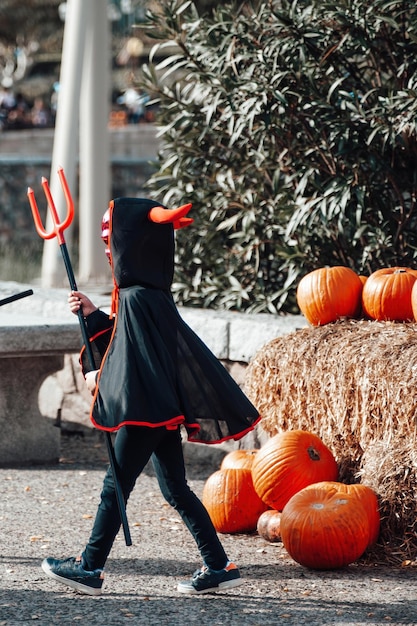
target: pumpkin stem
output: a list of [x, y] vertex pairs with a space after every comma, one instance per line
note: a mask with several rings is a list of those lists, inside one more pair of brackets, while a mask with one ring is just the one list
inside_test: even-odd
[[315, 461], [319, 461], [320, 459], [320, 455], [318, 451], [312, 446], [310, 446], [307, 448], [307, 452], [311, 460]]

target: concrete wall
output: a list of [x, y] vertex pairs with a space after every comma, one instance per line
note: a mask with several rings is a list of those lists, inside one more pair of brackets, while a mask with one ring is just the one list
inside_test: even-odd
[[[27, 190], [29, 186], [33, 188], [42, 214], [46, 213], [46, 203], [41, 185], [42, 176], [50, 178], [51, 161], [54, 135], [54, 129], [0, 132], [0, 243], [19, 249], [23, 245], [29, 245], [36, 250], [42, 251], [43, 241], [34, 235], [33, 222], [27, 198]], [[145, 195], [144, 186], [154, 169], [153, 163], [157, 156], [158, 142], [153, 124], [138, 124], [109, 130], [110, 141], [111, 177], [111, 197]], [[76, 193], [72, 191], [76, 205], [77, 201]]]
[[[124, 158], [133, 160], [155, 158], [157, 154], [158, 144], [156, 128], [151, 124], [138, 124], [109, 129], [111, 153], [111, 159], [117, 159]], [[54, 135], [54, 129], [34, 129], [28, 130], [0, 132], [1, 160], [8, 158], [17, 157], [24, 159], [31, 157], [47, 160], [51, 158]]]

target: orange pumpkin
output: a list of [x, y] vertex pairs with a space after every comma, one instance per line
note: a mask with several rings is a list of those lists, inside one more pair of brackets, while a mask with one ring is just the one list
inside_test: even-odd
[[225, 455], [223, 459], [221, 464], [220, 469], [251, 469], [253, 463], [254, 457], [258, 450], [255, 449], [237, 449], [239, 450], [234, 450]]
[[252, 473], [254, 488], [261, 499], [272, 508], [281, 510], [292, 496], [298, 491], [310, 484], [326, 480], [336, 480], [338, 475], [338, 466], [331, 451], [318, 436], [307, 431], [296, 430], [282, 432], [276, 435], [260, 448], [254, 459], [252, 467]]
[[361, 297], [363, 285], [362, 281], [352, 269], [342, 266], [318, 268], [303, 277], [298, 284], [296, 295], [299, 308], [309, 322], [315, 326], [333, 322], [343, 317], [357, 317], [361, 309]]
[[403, 267], [393, 267], [391, 268], [382, 268], [372, 273], [368, 278], [363, 287], [362, 296], [362, 305], [364, 313], [372, 319], [383, 321], [409, 321], [414, 320], [414, 316], [412, 304], [412, 290], [417, 278], [417, 271]]
[[251, 532], [256, 529], [258, 519], [261, 513], [265, 511], [267, 507], [256, 493], [253, 486], [251, 470], [247, 469], [225, 469], [214, 472], [207, 480], [203, 489], [202, 501], [208, 512], [216, 530], [221, 533], [236, 533]]
[[367, 511], [361, 501], [352, 493], [344, 493], [336, 489], [325, 489], [312, 485], [311, 487], [301, 490], [292, 497], [286, 505], [281, 515], [281, 534], [284, 547], [292, 558], [303, 566], [313, 569], [324, 570], [341, 568], [357, 560], [364, 552], [368, 546], [370, 531]]
[[417, 289], [416, 284], [417, 286], [417, 280], [412, 287], [411, 296], [411, 303], [413, 314], [414, 320], [417, 321]]
[[364, 507], [368, 515], [369, 531], [369, 535], [368, 546], [373, 545], [378, 539], [380, 527], [380, 518], [378, 497], [374, 490], [367, 486], [362, 484], [348, 484], [332, 481], [324, 481], [305, 488], [308, 489], [312, 487], [333, 490], [335, 489], [341, 493], [350, 493], [360, 501]]
[[281, 512], [271, 509], [262, 513], [259, 518], [257, 524], [257, 531], [260, 536], [267, 541], [273, 543], [281, 541], [280, 524], [281, 516]]

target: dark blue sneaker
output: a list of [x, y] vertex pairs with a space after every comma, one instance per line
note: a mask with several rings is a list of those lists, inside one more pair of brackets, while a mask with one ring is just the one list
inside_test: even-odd
[[213, 570], [205, 566], [201, 570], [197, 570], [189, 581], [180, 582], [177, 587], [178, 592], [189, 594], [195, 594], [215, 592], [232, 588], [238, 586], [244, 582], [241, 577], [237, 567], [234, 563], [228, 562], [225, 568], [221, 570]]
[[101, 569], [90, 571], [85, 570], [82, 565], [81, 555], [80, 557], [73, 557], [62, 560], [51, 558], [45, 558], [41, 565], [44, 572], [50, 577], [80, 592], [91, 595], [100, 595], [104, 577], [104, 571]]

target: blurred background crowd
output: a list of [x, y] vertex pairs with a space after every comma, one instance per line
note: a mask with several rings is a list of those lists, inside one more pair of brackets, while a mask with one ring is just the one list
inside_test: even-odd
[[[0, 7], [0, 131], [17, 130], [33, 128], [49, 128], [54, 127], [59, 88], [60, 63], [67, 3], [59, 0], [2, 0]], [[148, 54], [152, 44], [141, 27], [145, 20], [146, 10], [152, 2], [148, 0], [112, 0], [107, 3], [107, 13], [110, 24], [112, 48], [111, 61], [112, 78], [111, 109], [109, 125], [116, 126], [154, 121], [153, 109], [145, 109], [145, 105], [149, 100], [149, 94], [143, 93], [135, 84], [135, 75]]]

